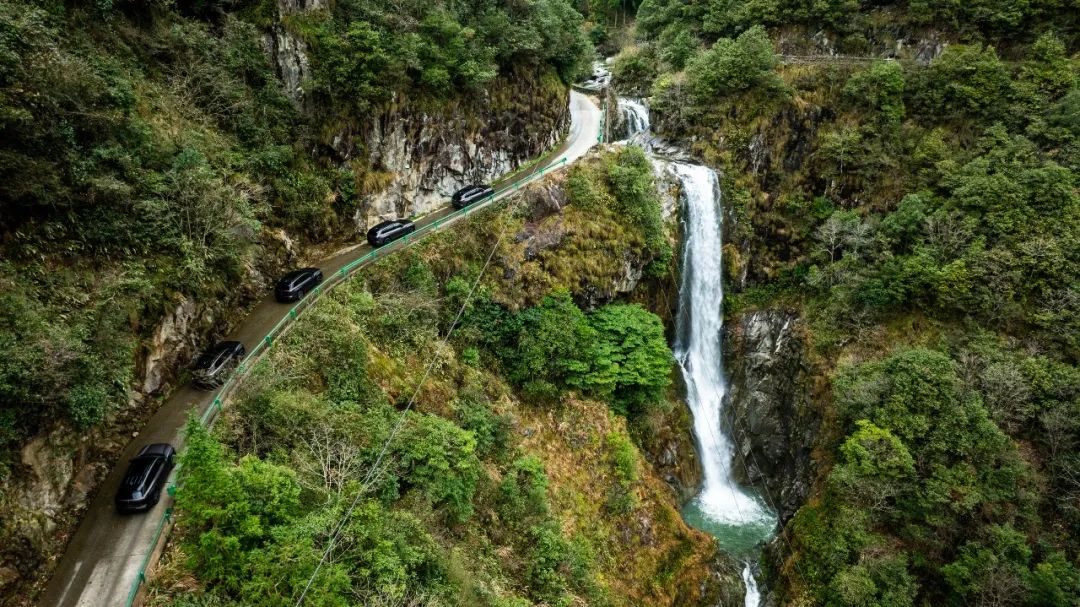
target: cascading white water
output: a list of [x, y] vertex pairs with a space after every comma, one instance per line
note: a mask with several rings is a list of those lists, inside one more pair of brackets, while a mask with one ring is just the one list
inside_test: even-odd
[[720, 190], [715, 172], [707, 167], [674, 162], [670, 167], [682, 183], [686, 205], [683, 269], [675, 351], [687, 388], [687, 401], [693, 415], [693, 427], [699, 447], [704, 479], [702, 488], [688, 510], [695, 522], [714, 533], [729, 552], [747, 553], [770, 533], [775, 523], [775, 516], [760, 500], [743, 489], [733, 478], [730, 470], [735, 451], [721, 424], [721, 409], [726, 388], [723, 375], [722, 360], [723, 289], [722, 282]]
[[641, 101], [625, 98], [618, 98], [618, 105], [620, 114], [627, 129], [626, 136], [623, 140], [629, 140], [639, 133], [643, 133], [649, 130], [650, 126], [648, 109]]
[[735, 452], [721, 422], [721, 410], [726, 389], [723, 372], [722, 349], [723, 310], [721, 193], [716, 173], [707, 167], [681, 162], [669, 162], [651, 153], [654, 142], [649, 136], [650, 122], [648, 108], [639, 100], [620, 98], [617, 105], [628, 127], [627, 140], [642, 141], [658, 169], [666, 166], [680, 181], [685, 199], [682, 271], [675, 352], [687, 389], [687, 401], [692, 413], [694, 434], [698, 443], [704, 478], [701, 491], [682, 511], [687, 522], [713, 535], [723, 549], [745, 561], [742, 576], [746, 588], [745, 607], [759, 607], [760, 596], [750, 563], [760, 543], [768, 539], [776, 529], [776, 516], [761, 500], [738, 485], [730, 472]]
[[742, 572], [742, 576], [746, 590], [744, 602], [744, 607], [759, 607], [760, 603], [760, 593], [757, 586], [756, 580], [754, 577], [749, 564], [745, 564]]
[[[716, 173], [707, 167], [682, 163], [671, 163], [671, 169], [681, 182], [685, 198], [684, 248], [675, 352], [687, 389], [687, 401], [693, 415], [693, 428], [698, 444], [704, 479], [702, 489], [683, 512], [688, 522], [713, 534], [724, 549], [738, 556], [749, 556], [758, 543], [770, 536], [776, 524], [775, 515], [757, 498], [744, 490], [733, 478], [731, 472], [734, 449], [721, 424], [721, 410], [726, 389], [722, 364], [723, 291], [722, 280], [722, 231], [720, 205], [721, 194]], [[746, 586], [745, 607], [757, 607], [760, 596], [748, 561], [744, 566], [743, 579]]]

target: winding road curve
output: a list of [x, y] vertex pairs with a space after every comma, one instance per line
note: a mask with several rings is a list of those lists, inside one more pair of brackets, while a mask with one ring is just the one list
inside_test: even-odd
[[[119, 460], [102, 484], [39, 599], [39, 607], [118, 607], [124, 605], [139, 574], [139, 568], [150, 550], [159, 523], [172, 500], [165, 496], [155, 508], [145, 514], [122, 516], [114, 512], [113, 497], [129, 460], [143, 444], [158, 442], [180, 443], [179, 434], [192, 407], [203, 413], [211, 404], [216, 392], [206, 392], [184, 385], [176, 389], [123, 452]], [[602, 112], [589, 97], [571, 90], [570, 99], [571, 126], [564, 144], [546, 163], [517, 175], [502, 185], [501, 193], [479, 206], [485, 206], [514, 194], [513, 185], [529, 179], [535, 171], [562, 163], [571, 164], [597, 145]], [[293, 304], [278, 304], [269, 294], [226, 339], [243, 342], [250, 350], [288, 313]], [[347, 248], [319, 265], [327, 277], [371, 250], [368, 245]], [[454, 213], [452, 208], [445, 207], [417, 221], [418, 229]]]

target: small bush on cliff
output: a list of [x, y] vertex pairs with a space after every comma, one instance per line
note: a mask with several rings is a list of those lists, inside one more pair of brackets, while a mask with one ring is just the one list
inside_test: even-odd
[[691, 60], [687, 67], [687, 85], [697, 103], [704, 104], [719, 96], [744, 90], [771, 82], [779, 82], [774, 71], [777, 61], [770, 38], [762, 27], [756, 26], [739, 35], [737, 39], [721, 38], [710, 49], [701, 53]]

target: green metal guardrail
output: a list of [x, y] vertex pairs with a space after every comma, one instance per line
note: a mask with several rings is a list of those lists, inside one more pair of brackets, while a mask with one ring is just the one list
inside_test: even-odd
[[[292, 307], [242, 360], [226, 382], [220, 387], [211, 404], [200, 418], [200, 423], [208, 427], [212, 426], [225, 401], [262, 355], [292, 326], [294, 321], [306, 310], [313, 306], [320, 296], [342, 283], [358, 269], [370, 261], [403, 248], [442, 227], [483, 207], [477, 204], [454, 212], [425, 226], [382, 249], [376, 248], [334, 272], [329, 280], [313, 289], [313, 293]], [[173, 509], [169, 506], [159, 522], [124, 607], [133, 607], [139, 591], [146, 580], [146, 573], [155, 550], [161, 540], [167, 525], [171, 521]], [[566, 166], [567, 161], [565, 157], [558, 162], [539, 169], [530, 176], [492, 193], [481, 205], [485, 206], [494, 202], [503, 194], [514, 191], [552, 171]], [[168, 495], [173, 495], [178, 485], [174, 483], [168, 487]], [[599, 142], [603, 140], [603, 109]]]

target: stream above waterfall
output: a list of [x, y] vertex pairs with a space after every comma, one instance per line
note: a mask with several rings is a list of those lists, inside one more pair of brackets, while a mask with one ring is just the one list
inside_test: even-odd
[[668, 160], [656, 154], [649, 131], [650, 122], [647, 106], [641, 100], [618, 98], [619, 121], [626, 127], [621, 142], [642, 143], [657, 166], [673, 175], [681, 185], [683, 200], [682, 230], [683, 236], [681, 279], [674, 352], [686, 386], [686, 400], [693, 417], [693, 428], [703, 472], [703, 482], [699, 492], [683, 509], [682, 514], [687, 523], [714, 536], [722, 550], [745, 563], [742, 576], [746, 588], [745, 607], [758, 607], [760, 596], [751, 566], [761, 545], [772, 537], [777, 525], [777, 513], [751, 488], [741, 486], [732, 476], [731, 469], [736, 452], [721, 417], [727, 388], [723, 366], [723, 333], [722, 194], [716, 173], [710, 168], [688, 162]]

